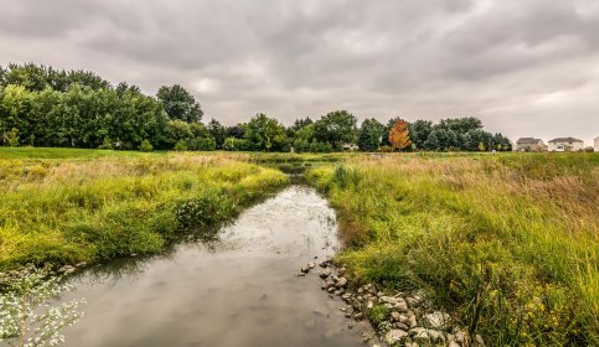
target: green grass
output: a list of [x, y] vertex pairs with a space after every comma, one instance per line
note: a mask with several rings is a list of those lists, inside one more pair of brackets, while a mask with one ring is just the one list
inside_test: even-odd
[[[29, 147], [0, 147], [0, 160], [5, 159], [59, 159], [82, 158], [88, 158], [90, 159], [104, 157], [149, 157], [159, 155], [155, 153], [146, 153], [135, 151], [120, 151], [106, 150], [88, 149], [66, 148], [51, 148]], [[163, 156], [166, 153], [162, 152]]]
[[498, 155], [454, 154], [420, 154], [392, 155], [383, 160], [365, 156], [348, 159], [346, 164], [311, 170], [308, 179], [327, 195], [338, 212], [341, 223], [341, 236], [348, 248], [338, 257], [356, 278], [404, 290], [423, 288], [431, 293], [437, 306], [452, 312], [473, 333], [481, 333], [492, 346], [553, 345], [598, 345], [599, 334], [599, 154], [523, 154], [511, 153]]
[[[221, 154], [199, 155], [193, 153], [177, 154], [133, 154], [124, 152], [90, 151], [73, 152], [62, 149], [42, 149], [36, 154], [27, 148], [12, 153], [21, 159], [0, 159], [0, 269], [16, 268], [28, 263], [72, 264], [83, 261], [94, 262], [130, 254], [158, 253], [184, 233], [205, 231], [233, 217], [243, 208], [288, 184], [288, 178], [279, 171], [265, 168], [243, 161], [241, 157], [229, 157]], [[70, 155], [71, 159], [57, 159]]]

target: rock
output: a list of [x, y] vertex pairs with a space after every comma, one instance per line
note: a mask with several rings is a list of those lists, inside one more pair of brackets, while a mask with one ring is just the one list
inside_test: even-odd
[[400, 313], [399, 313], [395, 311], [393, 311], [392, 313], [391, 311], [391, 315], [392, 321], [397, 322], [399, 322], [401, 317]]
[[313, 262], [308, 262], [307, 266], [308, 266], [309, 269], [314, 269], [316, 266], [317, 265]]
[[352, 314], [351, 313], [347, 313], [343, 316], [348, 319], [352, 318]]
[[76, 271], [73, 267], [72, 269], [69, 269], [64, 272], [65, 275], [69, 275], [74, 273]]
[[341, 289], [337, 290], [333, 293], [337, 296], [340, 296], [345, 293], [345, 290]]
[[410, 329], [408, 325], [404, 324], [405, 323], [396, 322], [395, 324], [394, 322], [394, 327], [395, 327], [402, 330], [408, 331]]
[[432, 342], [436, 343], [445, 342], [445, 337], [443, 332], [435, 330], [419, 327], [410, 329], [409, 333], [412, 337], [415, 342], [422, 343]]
[[414, 328], [418, 326], [417, 320], [415, 315], [410, 315], [408, 318], [408, 325], [411, 327], [409, 328]]
[[327, 290], [328, 293], [333, 294], [335, 291], [336, 290], [334, 286], [330, 286], [332, 287], [328, 287]]
[[305, 277], [306, 273], [302, 272], [301, 272], [297, 274], [297, 277]]
[[371, 309], [375, 306], [374, 305], [373, 301], [368, 301], [366, 306], [368, 310], [369, 308], [369, 310]]
[[341, 296], [341, 297], [344, 301], [349, 302], [350, 300], [351, 302], [352, 294], [348, 293], [346, 293]]
[[321, 279], [327, 279], [331, 274], [331, 270], [329, 269], [325, 269], [321, 271], [319, 275]]
[[400, 322], [404, 324], [409, 324], [409, 317], [405, 314], [401, 314], [399, 318], [399, 322]]
[[482, 347], [486, 346], [485, 345], [484, 341], [481, 335], [476, 335], [475, 340], [478, 346]]
[[436, 330], [434, 330], [428, 329], [427, 332], [431, 340], [435, 343], [445, 342], [445, 336], [443, 332]]
[[354, 328], [354, 324], [350, 324], [352, 323], [348, 324], [348, 329], [351, 330]]
[[315, 308], [313, 312], [317, 315], [325, 317], [328, 317], [329, 313], [329, 311], [327, 307], [323, 306], [319, 306]]
[[88, 265], [87, 262], [81, 262], [77, 264], [76, 263], [75, 267], [80, 268], [86, 267]]
[[399, 343], [408, 338], [409, 334], [405, 331], [398, 329], [391, 329], [385, 336], [385, 341], [390, 345], [392, 345], [396, 343]]
[[338, 271], [337, 271], [340, 276], [343, 276], [346, 272], [346, 268], [344, 267], [340, 267], [342, 268], [338, 269]]
[[420, 327], [415, 327], [417, 328], [413, 328], [409, 331], [409, 335], [412, 336], [415, 341], [423, 342], [428, 341], [430, 337], [429, 336], [427, 330], [427, 329]]
[[450, 341], [448, 345], [448, 347], [461, 347], [461, 345], [454, 341]]
[[462, 331], [458, 331], [454, 334], [455, 340], [455, 341], [462, 345], [464, 345], [466, 344], [468, 339], [467, 336], [468, 336], [466, 332]]
[[328, 261], [324, 261], [320, 263], [319, 266], [324, 269], [328, 268], [329, 267], [329, 263], [331, 262]]
[[129, 256], [133, 257], [137, 257], [139, 255], [135, 253], [133, 253]]
[[58, 272], [65, 273], [68, 271], [72, 270], [76, 270], [75, 269], [73, 266], [69, 265], [65, 265], [59, 269]]
[[336, 284], [337, 288], [345, 288], [347, 286], [348, 282], [346, 278], [344, 277], [340, 277], [339, 279], [338, 277]]
[[363, 313], [359, 312], [358, 312], [354, 314], [354, 319], [358, 321], [363, 319], [364, 315], [363, 317]]
[[448, 314], [438, 311], [432, 313], [423, 315], [422, 320], [424, 326], [431, 329], [442, 330], [447, 328], [450, 322], [450, 317]]
[[303, 267], [300, 269], [301, 273], [306, 274], [310, 272], [310, 268], [308, 267]]
[[419, 306], [420, 305], [420, 301], [417, 300], [413, 297], [408, 297], [407, 296], [406, 301], [410, 308], [415, 308]]
[[409, 310], [408, 306], [406, 302], [403, 298], [399, 297], [382, 296], [378, 298], [380, 302], [390, 305], [391, 306], [386, 306], [388, 307], [396, 310], [400, 312], [406, 312]]

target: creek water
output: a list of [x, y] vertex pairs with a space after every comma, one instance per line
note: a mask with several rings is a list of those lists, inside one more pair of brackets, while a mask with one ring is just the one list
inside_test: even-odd
[[298, 270], [309, 261], [319, 262], [332, 255], [338, 250], [337, 229], [334, 212], [312, 188], [295, 184], [270, 199], [245, 211], [233, 224], [221, 228], [217, 239], [209, 242], [190, 242], [177, 245], [167, 254], [159, 257], [124, 259], [87, 270], [71, 279], [77, 290], [66, 295], [65, 299], [84, 297], [88, 303], [83, 308], [86, 314], [78, 324], [66, 330], [66, 346], [74, 347], [117, 346], [210, 346], [362, 346], [359, 332], [348, 328], [349, 321], [338, 308], [345, 305], [339, 300], [331, 298], [321, 289], [316, 269], [305, 277], [297, 277]]

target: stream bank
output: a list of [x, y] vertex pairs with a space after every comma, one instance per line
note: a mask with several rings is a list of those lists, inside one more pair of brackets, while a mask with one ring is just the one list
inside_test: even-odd
[[233, 224], [223, 227], [215, 240], [202, 243], [193, 242], [177, 245], [168, 255], [130, 259], [123, 259], [87, 269], [74, 275], [72, 280], [77, 289], [63, 298], [83, 297], [87, 300], [86, 315], [77, 325], [68, 329], [66, 346], [264, 346], [362, 346], [362, 329], [368, 329], [370, 325], [354, 326], [340, 309], [344, 302], [338, 299], [332, 300], [319, 287], [319, 278], [299, 278], [293, 270], [310, 260], [319, 261], [333, 256], [339, 249], [335, 213], [314, 189], [300, 185], [293, 185], [272, 198], [245, 211]]

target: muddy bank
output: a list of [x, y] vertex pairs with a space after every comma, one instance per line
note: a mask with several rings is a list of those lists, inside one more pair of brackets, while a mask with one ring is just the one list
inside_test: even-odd
[[360, 327], [348, 327], [349, 321], [339, 308], [344, 304], [340, 299], [330, 299], [326, 292], [321, 291], [318, 277], [299, 277], [292, 271], [311, 259], [317, 261], [329, 258], [338, 250], [339, 245], [336, 235], [335, 213], [313, 189], [295, 185], [285, 190], [273, 198], [244, 212], [235, 223], [222, 229], [215, 240], [208, 243], [179, 244], [168, 257], [138, 258], [118, 261], [78, 273], [73, 280], [78, 290], [65, 297], [83, 297], [87, 300], [86, 315], [78, 324], [67, 331], [67, 346], [275, 346], [362, 346]]

